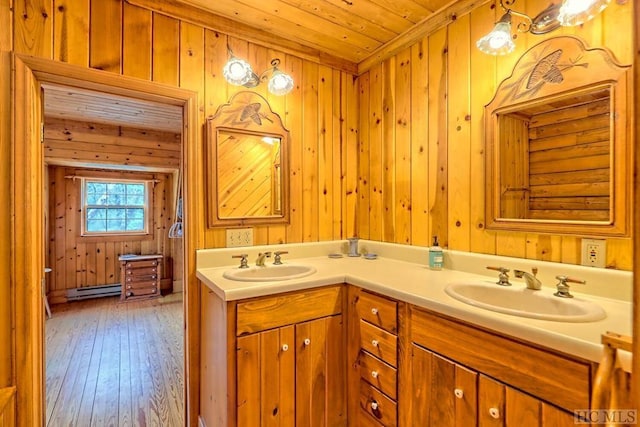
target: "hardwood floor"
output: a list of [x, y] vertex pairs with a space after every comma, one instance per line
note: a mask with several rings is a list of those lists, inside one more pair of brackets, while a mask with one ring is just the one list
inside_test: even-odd
[[184, 425], [184, 359], [182, 294], [172, 294], [155, 300], [120, 303], [118, 298], [102, 298], [52, 306], [53, 318], [46, 320], [46, 426], [159, 426], [176, 427]]

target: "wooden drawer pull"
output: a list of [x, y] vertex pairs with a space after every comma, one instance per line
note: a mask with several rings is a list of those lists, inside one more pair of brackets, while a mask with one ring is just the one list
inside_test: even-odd
[[370, 404], [370, 406], [373, 411], [377, 411], [379, 407], [379, 405], [376, 400], [372, 400]]
[[372, 307], [371, 312], [374, 316], [378, 315], [378, 310], [377, 308], [373, 308]]
[[379, 343], [379, 341], [374, 339], [374, 341], [373, 339], [371, 343], [373, 345], [371, 346], [378, 347]]
[[309, 346], [311, 342], [309, 338], [306, 338], [304, 341], [304, 345], [307, 346]]
[[464, 393], [462, 389], [456, 388], [454, 391], [454, 395], [458, 398], [460, 399], [464, 397]]
[[377, 378], [379, 375], [378, 371], [375, 371], [375, 370], [371, 372], [371, 376], [374, 378]]
[[284, 352], [288, 351], [289, 347], [288, 344], [283, 344], [282, 347], [281, 346], [283, 352]]
[[489, 408], [489, 413], [491, 417], [495, 419], [499, 419], [500, 417], [500, 412], [498, 408], [492, 407], [493, 408]]

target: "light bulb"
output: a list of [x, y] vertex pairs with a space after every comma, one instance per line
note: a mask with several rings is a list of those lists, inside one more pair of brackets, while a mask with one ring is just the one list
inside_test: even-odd
[[565, 0], [561, 7], [557, 18], [561, 25], [566, 26], [574, 26], [579, 25], [591, 19], [605, 8], [610, 2], [610, 0]]
[[269, 80], [268, 85], [268, 89], [272, 94], [277, 95], [284, 95], [290, 92], [293, 88], [294, 82], [291, 76], [282, 72], [277, 69], [274, 69], [273, 74]]
[[512, 52], [515, 48], [515, 44], [511, 37], [511, 33], [510, 14], [505, 14], [490, 33], [478, 40], [476, 44], [479, 50], [485, 53], [495, 55], [503, 55]]
[[223, 74], [226, 80], [231, 84], [240, 86], [246, 84], [251, 78], [253, 74], [251, 67], [247, 62], [243, 60], [238, 58], [232, 57], [225, 65], [223, 69]]

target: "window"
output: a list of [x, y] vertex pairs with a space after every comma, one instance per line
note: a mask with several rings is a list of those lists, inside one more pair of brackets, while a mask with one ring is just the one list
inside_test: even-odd
[[149, 216], [148, 201], [148, 185], [146, 181], [125, 181], [84, 179], [82, 187], [83, 203], [83, 235], [118, 234], [147, 234], [148, 230], [147, 221]]

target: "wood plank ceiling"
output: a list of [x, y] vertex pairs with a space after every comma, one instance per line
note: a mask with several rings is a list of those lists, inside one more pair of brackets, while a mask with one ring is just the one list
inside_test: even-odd
[[447, 5], [452, 0], [179, 0], [189, 4], [281, 37], [298, 41], [306, 46], [358, 63], [368, 57], [378, 49]]
[[269, 47], [357, 75], [367, 70], [377, 63], [393, 55], [473, 9], [492, 0], [123, 0], [128, 3], [187, 21], [244, 40]]
[[44, 94], [44, 117], [91, 123], [116, 125], [131, 128], [156, 130], [179, 133], [182, 131], [182, 107], [143, 100], [74, 87], [64, 86], [53, 84], [43, 84]]

